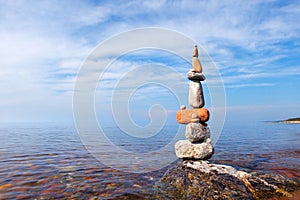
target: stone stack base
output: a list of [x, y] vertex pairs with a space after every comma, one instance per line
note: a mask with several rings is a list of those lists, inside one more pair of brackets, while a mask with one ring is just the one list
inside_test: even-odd
[[214, 151], [213, 147], [210, 141], [210, 139], [207, 139], [207, 141], [202, 143], [191, 143], [190, 141], [186, 140], [180, 140], [175, 144], [175, 148], [176, 156], [179, 158], [186, 159], [205, 160], [211, 158], [212, 154], [213, 156]]
[[185, 137], [186, 135], [186, 140], [179, 140], [175, 145], [175, 150], [176, 156], [183, 159], [202, 160], [207, 160], [213, 155], [214, 151], [213, 147], [211, 143], [210, 134], [210, 129], [206, 126], [201, 123], [198, 115], [194, 114], [191, 118], [191, 121], [195, 121], [187, 124], [186, 128]]

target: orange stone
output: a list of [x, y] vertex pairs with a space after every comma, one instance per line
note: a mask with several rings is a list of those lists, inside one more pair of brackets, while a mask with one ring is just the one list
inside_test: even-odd
[[189, 109], [179, 110], [176, 115], [176, 119], [178, 123], [182, 124], [186, 124], [191, 123], [192, 117], [192, 115], [195, 113], [199, 118], [201, 123], [202, 122], [207, 122], [209, 119], [209, 111], [205, 108], [198, 108], [196, 109]]
[[203, 108], [201, 108], [200, 110], [199, 108], [198, 115], [198, 116], [202, 122], [205, 122], [209, 120], [209, 111], [207, 109]]
[[5, 184], [0, 186], [0, 190], [6, 189], [12, 187], [12, 184]]

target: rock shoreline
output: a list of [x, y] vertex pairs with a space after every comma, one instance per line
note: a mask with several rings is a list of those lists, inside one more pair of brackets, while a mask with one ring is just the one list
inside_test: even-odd
[[286, 121], [281, 121], [281, 123], [285, 123], [294, 124], [300, 124], [300, 121], [290, 121], [284, 120]]
[[218, 199], [267, 199], [286, 197], [291, 197], [293, 192], [300, 190], [300, 182], [299, 181], [292, 180], [280, 175], [274, 175], [255, 172], [247, 172], [238, 170], [228, 165], [213, 164], [208, 161], [200, 160], [195, 161], [191, 160], [183, 160], [176, 166], [168, 170], [163, 176], [160, 181], [156, 184], [155, 189], [157, 194], [156, 199], [201, 199], [205, 200], [209, 199], [213, 200]]
[[283, 123], [296, 124], [300, 124], [300, 118], [290, 118], [290, 119], [275, 121], [272, 122], [279, 123]]

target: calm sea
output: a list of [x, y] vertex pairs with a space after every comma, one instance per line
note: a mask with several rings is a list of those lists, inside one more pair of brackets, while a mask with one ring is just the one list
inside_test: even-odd
[[[110, 168], [104, 165], [89, 154], [81, 142], [74, 126], [58, 125], [48, 123], [38, 124], [31, 123], [21, 124], [11, 124], [0, 124], [0, 199], [20, 199], [33, 198], [42, 199], [59, 198], [64, 199], [68, 198], [85, 199], [93, 198], [106, 199], [117, 199], [123, 197], [134, 197], [138, 198], [158, 181], [169, 166], [156, 171], [145, 173], [129, 173]], [[227, 122], [215, 147], [215, 153], [211, 160], [218, 163], [229, 164], [241, 169], [245, 168], [282, 174], [291, 178], [300, 178], [300, 124], [286, 124], [262, 122], [249, 122], [245, 123], [237, 122]], [[164, 146], [172, 136], [173, 127], [169, 127], [164, 130], [167, 137], [161, 136], [151, 140], [126, 141], [126, 137], [118, 137], [118, 128], [110, 128], [112, 140], [121, 141], [130, 151], [155, 150]], [[117, 159], [111, 156], [106, 159]], [[174, 154], [173, 150], [170, 154]]]

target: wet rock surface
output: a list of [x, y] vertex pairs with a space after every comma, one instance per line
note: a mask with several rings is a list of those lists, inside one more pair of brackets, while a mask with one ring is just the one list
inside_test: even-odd
[[207, 161], [198, 161], [186, 160], [181, 162], [173, 168], [169, 169], [155, 186], [156, 193], [156, 197], [161, 197], [158, 199], [201, 199], [205, 200], [226, 199], [231, 199], [235, 200], [242, 199], [269, 199], [281, 197], [289, 197], [293, 191], [300, 190], [300, 183], [284, 177], [280, 175], [274, 175], [255, 172], [246, 172], [237, 170], [231, 166], [225, 165], [214, 164]]

